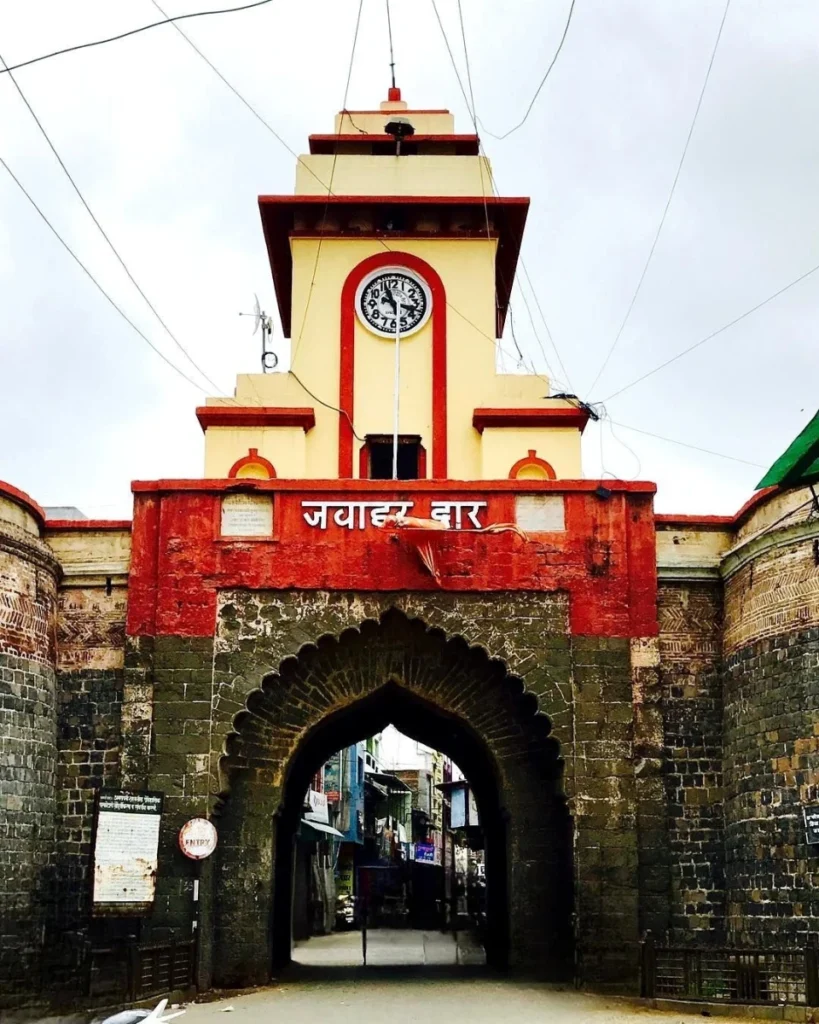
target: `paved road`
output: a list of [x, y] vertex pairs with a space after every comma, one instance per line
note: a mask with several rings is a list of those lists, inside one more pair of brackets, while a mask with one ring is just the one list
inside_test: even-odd
[[[473, 941], [468, 933], [459, 933], [457, 940], [450, 934], [434, 930], [386, 929], [369, 929], [367, 935], [367, 965], [372, 966], [475, 966], [485, 963], [484, 951]], [[345, 931], [317, 937], [296, 944], [293, 956], [295, 964], [311, 967], [357, 967], [362, 965], [362, 940], [360, 931]]]
[[[460, 969], [461, 980], [450, 967], [448, 978], [436, 977], [434, 968], [410, 978], [393, 969], [388, 975], [378, 970], [362, 978], [363, 970], [331, 980], [291, 981], [246, 995], [216, 1002], [188, 1006], [186, 1016], [179, 1018], [177, 1024], [316, 1024], [364, 1024], [392, 1019], [410, 1022], [441, 1021], [450, 1024], [704, 1024], [701, 1014], [663, 1013], [633, 1006], [624, 1000], [587, 995], [557, 987], [489, 977], [473, 977], [468, 969]], [[738, 1024], [739, 1018], [720, 1018], [720, 1024]]]
[[[437, 932], [378, 930], [370, 932], [368, 968], [360, 967], [360, 933], [351, 932], [315, 938], [297, 946], [294, 965], [286, 971], [280, 982], [244, 995], [190, 1004], [176, 1024], [317, 1024], [367, 1024], [392, 1019], [414, 1022], [439, 1021], [452, 1024], [703, 1024], [702, 1014], [652, 1011], [628, 1000], [579, 993], [570, 988], [498, 977], [468, 959], [482, 952], [469, 942], [468, 936], [460, 936], [457, 946], [451, 936]], [[4, 1016], [4, 1024], [76, 1024], [88, 1024], [96, 1014], [41, 1018], [32, 1014]], [[749, 1024], [748, 1017], [720, 1017], [720, 1024]]]

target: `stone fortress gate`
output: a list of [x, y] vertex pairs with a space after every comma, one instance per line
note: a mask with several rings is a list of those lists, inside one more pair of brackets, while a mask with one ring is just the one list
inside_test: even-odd
[[[804, 946], [819, 930], [819, 847], [807, 843], [802, 809], [819, 803], [819, 525], [808, 489], [782, 485], [760, 491], [735, 517], [655, 515], [652, 483], [583, 479], [579, 445], [590, 411], [573, 397], [548, 397], [543, 377], [496, 374], [494, 341], [503, 328], [529, 200], [490, 195], [489, 172], [474, 135], [457, 134], [448, 111], [412, 110], [393, 89], [378, 110], [340, 113], [332, 135], [312, 135], [291, 195], [260, 197], [259, 204], [281, 320], [293, 340], [292, 373], [239, 375], [235, 395], [210, 399], [196, 412], [205, 435], [204, 478], [134, 482], [133, 517], [127, 521], [56, 518], [11, 484], [0, 484], [0, 995], [9, 1006], [38, 994], [79, 998], [88, 984], [90, 950], [194, 943], [192, 974], [198, 988], [261, 984], [289, 960], [293, 839], [310, 777], [331, 753], [389, 724], [453, 757], [473, 783], [486, 836], [491, 965], [627, 991], [638, 987], [638, 945], [645, 932], [683, 944]], [[158, 854], [149, 898], [134, 907], [93, 899], [99, 792], [161, 795]], [[179, 829], [194, 816], [212, 819], [220, 839], [214, 856], [198, 864], [179, 851]], [[400, 356], [400, 419], [394, 421], [395, 348]], [[412, 126], [396, 154], [395, 120]]]

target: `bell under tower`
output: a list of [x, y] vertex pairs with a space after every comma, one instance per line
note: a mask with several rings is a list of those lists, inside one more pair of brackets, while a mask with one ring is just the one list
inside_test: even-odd
[[283, 332], [291, 341], [290, 373], [238, 375], [235, 398], [211, 398], [197, 413], [206, 437], [206, 477], [273, 476], [300, 479], [384, 477], [386, 451], [394, 437], [397, 404], [402, 478], [465, 479], [580, 477], [580, 437], [588, 415], [567, 401], [547, 398], [548, 383], [542, 376], [496, 373], [496, 344], [505, 324], [529, 203], [528, 197], [496, 197], [488, 160], [480, 154], [477, 135], [457, 133], [449, 110], [410, 108], [393, 87], [377, 110], [345, 110], [336, 116], [333, 134], [310, 135], [309, 152], [298, 159], [294, 194], [259, 196], [259, 206]]

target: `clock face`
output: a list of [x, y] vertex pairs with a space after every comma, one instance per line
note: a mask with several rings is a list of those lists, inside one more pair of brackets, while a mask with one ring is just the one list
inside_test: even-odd
[[368, 276], [360, 283], [356, 296], [356, 308], [358, 316], [368, 329], [382, 337], [394, 339], [397, 327], [401, 336], [412, 334], [424, 326], [431, 312], [431, 294], [425, 281], [405, 268], [381, 268]]

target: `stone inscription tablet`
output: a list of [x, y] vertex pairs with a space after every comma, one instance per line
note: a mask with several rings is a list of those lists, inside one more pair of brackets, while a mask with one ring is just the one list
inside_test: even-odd
[[226, 537], [268, 537], [272, 534], [273, 524], [273, 513], [272, 498], [264, 495], [246, 494], [227, 495], [222, 501], [221, 522], [221, 536]]

